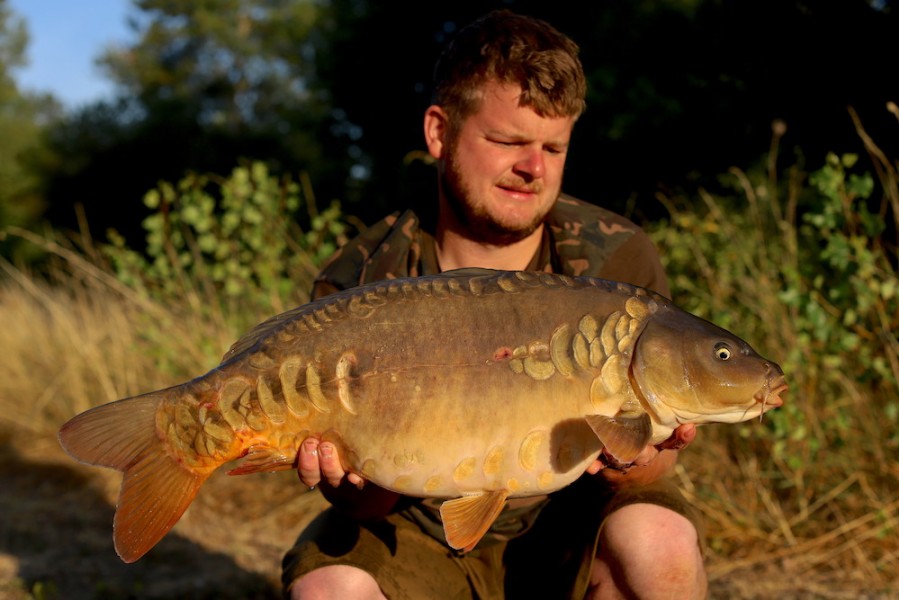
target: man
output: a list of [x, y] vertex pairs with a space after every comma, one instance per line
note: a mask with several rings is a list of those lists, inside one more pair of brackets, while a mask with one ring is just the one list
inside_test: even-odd
[[[424, 132], [429, 152], [438, 162], [438, 202], [436, 219], [410, 210], [392, 215], [345, 246], [316, 279], [314, 296], [390, 277], [426, 275], [461, 267], [547, 271], [625, 281], [670, 295], [656, 251], [644, 233], [626, 219], [561, 194], [562, 175], [573, 125], [584, 108], [585, 80], [574, 43], [542, 21], [499, 10], [462, 29], [439, 60], [435, 72], [434, 104], [425, 111]], [[697, 527], [698, 519], [668, 477], [680, 449], [695, 437], [694, 426], [682, 426], [660, 448], [647, 447], [633, 465], [614, 465], [606, 458], [593, 464], [578, 482], [547, 497], [514, 499], [474, 551], [463, 554], [446, 547], [437, 511], [439, 501], [403, 497], [343, 472], [334, 445], [307, 438], [301, 448], [298, 468], [301, 481], [320, 488], [333, 505], [310, 525], [284, 560], [284, 592], [294, 598], [501, 598], [505, 597], [692, 598], [704, 596], [706, 585]]]

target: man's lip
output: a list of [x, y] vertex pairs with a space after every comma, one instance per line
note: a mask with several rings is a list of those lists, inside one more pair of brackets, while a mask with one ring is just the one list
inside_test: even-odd
[[507, 194], [515, 196], [532, 197], [538, 194], [539, 190], [532, 188], [522, 188], [499, 185], [497, 187], [502, 191]]

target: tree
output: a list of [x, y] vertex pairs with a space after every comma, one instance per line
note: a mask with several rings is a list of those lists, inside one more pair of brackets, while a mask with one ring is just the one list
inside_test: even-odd
[[141, 198], [161, 180], [178, 181], [186, 171], [228, 173], [242, 159], [264, 159], [276, 173], [306, 170], [323, 179], [349, 167], [321, 160], [323, 132], [328, 122], [327, 106], [305, 86], [312, 67], [307, 40], [318, 10], [314, 1], [262, 0], [206, 0], [188, 3], [165, 0], [136, 0], [129, 20], [138, 41], [126, 48], [109, 50], [98, 60], [117, 87], [117, 100], [97, 103], [69, 116], [49, 134], [51, 146], [65, 159], [38, 166], [48, 187], [44, 188], [51, 206], [48, 216], [59, 225], [73, 225], [75, 203], [83, 205], [93, 231], [100, 235], [109, 227], [119, 228], [128, 237], [140, 236]]
[[[850, 0], [834, 3], [811, 3], [800, 0], [708, 0], [595, 2], [516, 0], [493, 3], [465, 0], [452, 3], [418, 3], [412, 11], [407, 4], [366, 0], [330, 0], [323, 10], [319, 36], [315, 36], [318, 84], [329, 93], [334, 111], [357, 133], [352, 142], [369, 172], [365, 191], [369, 204], [393, 202], [410, 175], [401, 168], [410, 151], [424, 149], [419, 125], [429, 97], [431, 68], [442, 46], [458, 29], [496, 5], [546, 19], [578, 42], [589, 82], [588, 107], [575, 129], [566, 175], [566, 191], [617, 210], [627, 210], [629, 197], [648, 213], [659, 185], [714, 184], [718, 174], [735, 164], [750, 164], [768, 151], [775, 119], [786, 123], [785, 147], [798, 148], [816, 165], [832, 150], [863, 152], [845, 107], [855, 105], [871, 130], [895, 127], [895, 117], [885, 110], [886, 101], [899, 99], [899, 80], [890, 75], [893, 40], [899, 36], [899, 16], [890, 3]], [[431, 188], [418, 188], [416, 194], [434, 193]]]
[[[24, 22], [13, 14], [5, 0], [0, 0], [0, 140], [4, 140], [0, 146], [0, 231], [10, 226], [29, 227], [37, 221], [43, 208], [39, 195], [36, 190], [37, 183], [34, 177], [24, 166], [26, 159], [42, 152], [39, 134], [40, 127], [58, 113], [59, 105], [49, 96], [22, 93], [18, 88], [14, 76], [16, 70], [26, 64], [25, 54], [28, 42], [28, 33]], [[13, 239], [5, 239], [0, 246], [0, 254], [7, 256], [13, 254], [13, 248], [21, 249]]]
[[341, 198], [345, 211], [367, 222], [416, 198], [433, 198], [433, 169], [422, 161], [421, 117], [429, 102], [431, 69], [440, 51], [456, 30], [497, 5], [548, 20], [579, 43], [589, 82], [588, 109], [576, 127], [566, 175], [566, 191], [616, 210], [627, 211], [631, 200], [650, 217], [661, 209], [652, 199], [660, 186], [715, 185], [717, 176], [733, 164], [750, 164], [768, 151], [774, 120], [786, 122], [785, 148], [798, 148], [817, 165], [828, 151], [863, 152], [845, 108], [852, 104], [871, 131], [896, 126], [884, 105], [899, 98], [899, 80], [888, 75], [892, 41], [899, 33], [899, 17], [889, 1], [846, 0], [839, 3], [810, 3], [803, 0], [635, 0], [596, 3], [517, 0], [414, 4], [365, 0], [204, 0], [190, 3], [171, 0], [136, 0], [133, 24], [139, 40], [126, 49], [108, 53], [103, 60], [121, 95], [117, 101], [91, 106], [50, 130], [49, 139], [58, 155], [40, 170], [54, 223], [73, 223], [72, 204], [82, 202], [96, 232], [111, 226], [140, 235], [141, 196], [160, 180], [177, 181], [188, 171], [228, 173], [240, 158], [264, 160], [274, 173], [308, 172], [320, 203]]

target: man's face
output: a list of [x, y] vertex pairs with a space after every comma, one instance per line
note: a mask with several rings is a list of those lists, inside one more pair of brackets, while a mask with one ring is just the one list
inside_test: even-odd
[[490, 83], [485, 86], [480, 109], [464, 120], [457, 131], [447, 131], [441, 151], [441, 189], [445, 202], [472, 237], [481, 242], [503, 244], [523, 239], [535, 231], [552, 207], [560, 192], [565, 160], [575, 117], [551, 118], [541, 117], [531, 108], [518, 106], [520, 88]]

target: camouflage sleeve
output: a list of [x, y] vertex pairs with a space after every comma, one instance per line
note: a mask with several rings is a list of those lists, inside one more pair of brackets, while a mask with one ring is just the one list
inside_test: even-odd
[[621, 281], [653, 290], [667, 298], [671, 297], [670, 291], [665, 273], [659, 257], [658, 251], [647, 235], [642, 229], [638, 229], [629, 239], [620, 245], [606, 261], [600, 270], [599, 277], [616, 281]]
[[399, 213], [394, 213], [368, 228], [362, 233], [345, 244], [330, 257], [313, 282], [310, 299], [314, 300], [333, 293], [359, 285], [362, 272], [366, 263], [375, 251], [381, 246], [390, 235]]
[[550, 214], [549, 222], [555, 242], [555, 250], [563, 273], [578, 275], [587, 275], [615, 281], [619, 281], [651, 289], [669, 298], [670, 292], [658, 251], [645, 232], [631, 220], [606, 209], [563, 194]]
[[310, 296], [310, 300], [315, 300], [342, 290], [326, 279], [316, 279], [313, 283], [312, 290]]

